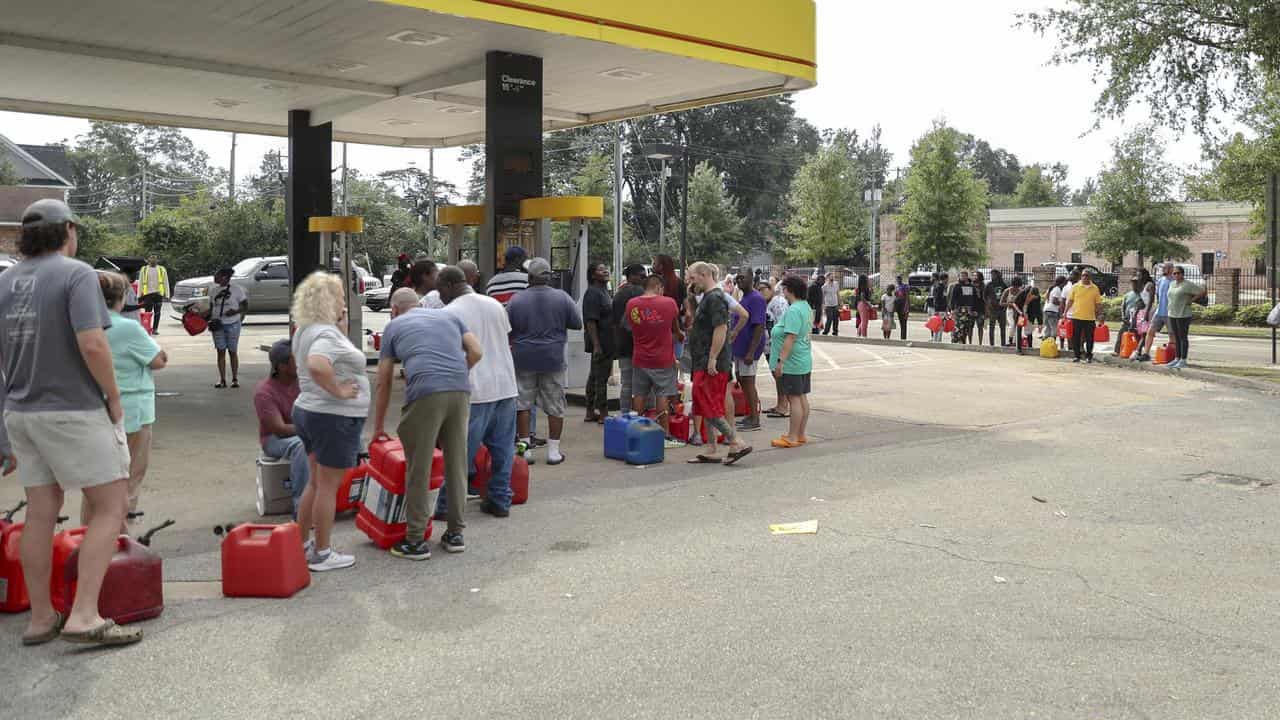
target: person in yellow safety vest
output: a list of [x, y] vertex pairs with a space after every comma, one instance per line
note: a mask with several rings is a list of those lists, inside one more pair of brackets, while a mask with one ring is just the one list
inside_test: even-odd
[[153, 335], [158, 333], [158, 327], [163, 304], [170, 294], [166, 267], [158, 264], [158, 258], [154, 255], [147, 257], [147, 264], [139, 271], [138, 284], [139, 301], [145, 310], [151, 313], [151, 331]]

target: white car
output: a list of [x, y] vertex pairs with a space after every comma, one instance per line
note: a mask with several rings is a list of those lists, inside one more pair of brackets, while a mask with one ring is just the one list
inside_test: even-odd
[[0, 273], [15, 265], [16, 265], [19, 261], [11, 257], [0, 257]]

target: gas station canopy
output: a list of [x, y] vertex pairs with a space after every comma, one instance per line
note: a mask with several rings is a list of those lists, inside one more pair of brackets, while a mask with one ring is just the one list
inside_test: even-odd
[[211, 0], [202, 3], [153, 0], [9, 0], [0, 31], [0, 109], [271, 135], [288, 135], [288, 112], [307, 109], [312, 126], [332, 124], [332, 140], [397, 146], [434, 147], [480, 142], [485, 138], [486, 53], [497, 50], [542, 58], [542, 129], [552, 130], [800, 90], [816, 84], [813, 0], [305, 0]]

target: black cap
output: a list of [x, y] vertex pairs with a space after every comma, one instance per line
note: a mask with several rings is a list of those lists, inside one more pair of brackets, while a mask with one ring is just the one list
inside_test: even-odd
[[63, 225], [67, 223], [79, 224], [78, 219], [65, 202], [57, 199], [46, 198], [36, 201], [28, 206], [22, 214], [21, 221], [23, 227], [33, 227], [45, 225]]
[[512, 246], [506, 250], [504, 257], [507, 264], [524, 261], [523, 260], [528, 256], [524, 248], [519, 246]]

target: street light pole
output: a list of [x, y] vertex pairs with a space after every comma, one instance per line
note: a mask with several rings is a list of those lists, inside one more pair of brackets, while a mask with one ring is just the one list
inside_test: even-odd
[[[1269, 252], [1267, 260], [1268, 278], [1272, 307], [1276, 306], [1278, 293], [1277, 284], [1277, 267], [1280, 263], [1280, 258], [1277, 253], [1280, 249], [1280, 174], [1272, 173], [1268, 176], [1266, 216]], [[1272, 326], [1272, 365], [1277, 364], [1277, 328]]]
[[680, 257], [681, 269], [681, 277], [683, 280], [688, 264], [687, 251], [689, 246], [687, 237], [688, 223], [689, 179], [689, 155], [688, 148], [684, 147], [682, 152], [683, 178], [681, 221]]
[[659, 246], [660, 250], [665, 247], [665, 193], [667, 174], [667, 162], [666, 158], [661, 158], [660, 186], [660, 207]]

